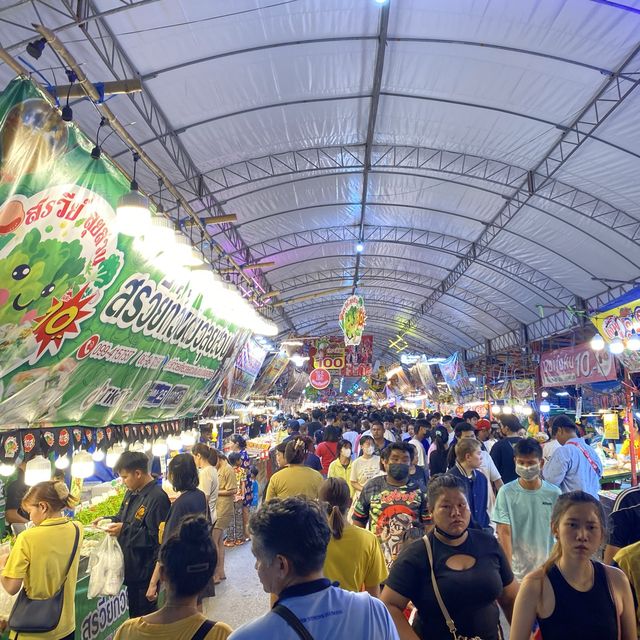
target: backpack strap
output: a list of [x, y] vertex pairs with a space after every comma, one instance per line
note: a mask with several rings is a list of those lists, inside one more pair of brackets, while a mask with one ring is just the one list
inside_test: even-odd
[[208, 634], [215, 626], [217, 622], [209, 620], [205, 620], [196, 631], [192, 636], [191, 640], [204, 640]]
[[314, 640], [309, 632], [295, 614], [288, 608], [281, 604], [277, 604], [270, 610], [274, 613], [279, 616], [297, 633], [301, 640]]

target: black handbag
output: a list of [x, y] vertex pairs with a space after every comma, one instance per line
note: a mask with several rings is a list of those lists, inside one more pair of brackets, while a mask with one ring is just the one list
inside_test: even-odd
[[51, 631], [59, 625], [64, 603], [64, 587], [78, 548], [80, 530], [76, 524], [72, 523], [75, 529], [75, 540], [69, 561], [62, 584], [57, 592], [50, 598], [38, 600], [29, 599], [24, 588], [20, 591], [10, 614], [8, 624], [11, 630], [24, 633], [42, 633]]

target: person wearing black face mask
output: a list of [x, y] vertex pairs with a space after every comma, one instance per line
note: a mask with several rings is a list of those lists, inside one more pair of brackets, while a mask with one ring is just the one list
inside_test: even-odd
[[[487, 640], [498, 640], [503, 637], [500, 627], [498, 601], [510, 623], [514, 601], [518, 587], [505, 555], [494, 536], [476, 529], [469, 529], [471, 516], [464, 486], [460, 479], [450, 474], [438, 474], [430, 480], [427, 492], [435, 531], [405, 547], [391, 568], [380, 598], [389, 610], [396, 625], [400, 638], [407, 639], [451, 640], [453, 634], [448, 627], [433, 586], [434, 581], [460, 637]], [[416, 606], [417, 614], [412, 628], [403, 614], [409, 600]]]
[[411, 456], [410, 444], [400, 442], [391, 444], [383, 451], [382, 462], [386, 475], [373, 478], [366, 483], [355, 506], [353, 516], [353, 524], [371, 531], [379, 538], [387, 565], [391, 565], [398, 555], [405, 530], [413, 526], [423, 526], [429, 522], [426, 493], [409, 479]]

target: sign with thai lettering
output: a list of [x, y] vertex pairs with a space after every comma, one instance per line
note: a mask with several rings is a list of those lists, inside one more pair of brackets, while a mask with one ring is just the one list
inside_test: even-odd
[[32, 424], [98, 426], [185, 417], [198, 413], [216, 392], [248, 336], [213, 301], [192, 288], [188, 273], [161, 267], [154, 247], [118, 233], [114, 208], [120, 196], [129, 190], [128, 180], [108, 160], [91, 158], [92, 144], [71, 124], [65, 123], [30, 81], [16, 78], [0, 96], [0, 412], [2, 428]]
[[563, 386], [599, 382], [616, 379], [616, 373], [615, 358], [607, 350], [593, 351], [588, 343], [543, 353], [540, 362], [540, 371], [542, 386], [549, 387]]

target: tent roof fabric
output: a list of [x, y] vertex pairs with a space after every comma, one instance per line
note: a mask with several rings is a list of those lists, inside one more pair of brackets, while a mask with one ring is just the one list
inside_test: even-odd
[[[607, 3], [564, 0], [540, 3], [534, 0], [387, 0], [386, 4], [361, 0], [86, 0], [78, 17], [76, 2], [31, 0], [0, 5], [0, 43], [13, 57], [20, 56], [52, 84], [67, 83], [59, 63], [48, 49], [37, 62], [24, 55], [25, 43], [40, 37], [29, 25], [39, 22], [55, 32], [94, 83], [140, 76], [144, 92], [111, 97], [109, 107], [202, 217], [224, 212], [238, 215], [233, 229], [209, 226], [206, 242], [214, 242], [241, 264], [273, 260], [275, 267], [261, 271], [259, 283], [290, 302], [269, 312], [283, 333], [337, 332], [337, 315], [350, 288], [364, 295], [378, 356], [388, 356], [390, 342], [404, 326], [411, 349], [441, 356], [462, 348], [474, 355], [490, 340], [499, 348], [569, 328], [578, 320], [567, 308], [595, 308], [627, 290], [640, 275], [640, 143], [640, 14]], [[95, 131], [99, 118], [93, 105], [85, 99], [73, 105], [75, 121], [87, 132]], [[130, 170], [132, 154], [115, 135], [105, 141], [105, 151]], [[139, 185], [152, 196], [158, 191], [157, 178], [141, 167]], [[13, 72], [3, 64], [0, 79], [6, 84]]]

